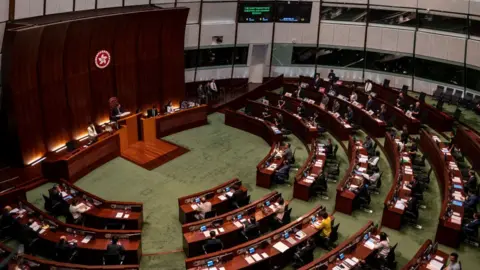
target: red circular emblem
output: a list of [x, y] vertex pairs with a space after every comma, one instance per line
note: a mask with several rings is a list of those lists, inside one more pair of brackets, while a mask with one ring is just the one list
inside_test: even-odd
[[110, 53], [109, 52], [105, 50], [102, 50], [98, 52], [95, 57], [95, 63], [97, 68], [102, 69], [106, 68], [110, 63], [111, 59]]

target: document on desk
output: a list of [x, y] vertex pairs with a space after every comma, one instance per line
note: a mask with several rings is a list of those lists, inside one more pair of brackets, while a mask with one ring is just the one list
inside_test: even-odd
[[437, 255], [436, 255], [434, 259], [440, 262], [443, 262], [444, 260], [444, 258]]
[[405, 205], [402, 203], [398, 201], [397, 201], [395, 205], [395, 208], [402, 210], [406, 209], [405, 208]]
[[[443, 268], [444, 264], [440, 262], [435, 260], [431, 260], [427, 266], [427, 268], [431, 269], [433, 270], [433, 269], [437, 270], [437, 269], [439, 270]], [[433, 268], [430, 268], [431, 267]]]
[[233, 196], [233, 192], [231, 191], [230, 191], [225, 194], [229, 197], [232, 197]]
[[40, 230], [39, 234], [43, 234], [46, 230], [47, 229], [44, 229]]
[[61, 192], [62, 197], [67, 197], [69, 194], [64, 191]]
[[246, 260], [248, 264], [251, 264], [255, 262], [253, 258], [251, 256], [247, 256], [246, 258], [245, 256], [245, 260]]
[[272, 211], [276, 211], [276, 209], [275, 205], [271, 204], [273, 205], [270, 205], [269, 207]]
[[225, 231], [224, 228], [221, 227], [218, 229], [220, 233], [223, 233]]
[[461, 179], [459, 177], [455, 177], [452, 179], [454, 183], [460, 184], [461, 183]]
[[123, 214], [123, 212], [117, 212], [116, 217], [117, 218], [122, 218]]
[[281, 241], [280, 241], [276, 243], [273, 247], [278, 250], [278, 251], [282, 253], [289, 249], [290, 248]]
[[197, 210], [198, 209], [198, 205], [196, 204], [192, 204], [190, 205], [193, 210]]
[[375, 243], [374, 245], [373, 240], [369, 239], [371, 240], [369, 240], [366, 242], [365, 242], [364, 246], [370, 249], [371, 250], [373, 250], [375, 246]]
[[256, 261], [260, 261], [264, 259], [258, 254], [253, 254], [252, 256], [255, 260]]
[[235, 220], [234, 225], [238, 228], [244, 227], [243, 226], [240, 222], [236, 221]]
[[82, 239], [81, 243], [86, 243], [84, 244], [91, 242], [89, 241], [93, 238], [92, 237], [91, 235], [88, 235]]
[[217, 197], [222, 201], [223, 201], [227, 199], [225, 195], [221, 195]]
[[210, 236], [210, 231], [204, 231], [203, 233], [206, 238], [209, 238]]
[[287, 242], [288, 242], [293, 245], [297, 243], [297, 242], [293, 237], [289, 237], [287, 240], [286, 238]]
[[270, 256], [268, 254], [264, 252], [264, 253], [261, 254], [264, 259], [268, 258]]

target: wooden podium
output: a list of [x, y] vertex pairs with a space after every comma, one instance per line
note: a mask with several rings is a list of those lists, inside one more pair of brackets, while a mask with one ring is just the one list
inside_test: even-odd
[[120, 138], [120, 149], [122, 153], [125, 150], [131, 145], [139, 141], [138, 124], [138, 119], [141, 114], [142, 113], [135, 113], [137, 114], [132, 114], [119, 119], [118, 122], [121, 127], [119, 130]]

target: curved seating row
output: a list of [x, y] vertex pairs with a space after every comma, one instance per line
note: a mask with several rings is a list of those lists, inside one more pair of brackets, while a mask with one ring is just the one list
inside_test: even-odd
[[438, 249], [438, 243], [434, 243], [429, 239], [424, 242], [424, 243], [419, 249], [412, 259], [404, 266], [400, 269], [405, 270], [430, 269], [443, 269], [447, 262], [449, 256], [444, 252]]
[[453, 141], [461, 150], [466, 157], [472, 165], [472, 168], [478, 172], [480, 169], [480, 159], [477, 157], [480, 157], [480, 134], [474, 130], [466, 127], [459, 126], [456, 130], [455, 137], [454, 135]]

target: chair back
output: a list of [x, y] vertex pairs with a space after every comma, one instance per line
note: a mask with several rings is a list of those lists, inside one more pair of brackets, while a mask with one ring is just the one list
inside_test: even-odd
[[338, 231], [340, 224], [340, 223], [338, 224], [334, 226], [333, 226], [329, 239], [330, 243], [335, 243], [338, 239]]
[[50, 199], [51, 198], [49, 198], [46, 196], [42, 194], [44, 201], [44, 207], [48, 212], [52, 211], [52, 203]]
[[210, 245], [204, 244], [203, 247], [203, 251], [204, 249], [205, 254], [212, 253], [222, 250], [223, 246], [219, 241], [218, 243], [212, 244], [208, 244]]
[[104, 264], [107, 265], [118, 265], [122, 263], [121, 258], [121, 256], [117, 254], [105, 254], [103, 258], [104, 260]]
[[211, 218], [216, 216], [217, 214], [215, 210], [211, 210], [213, 211], [206, 212], [205, 215], [205, 219]]
[[338, 150], [338, 144], [335, 144], [334, 147], [333, 155], [335, 158]]
[[291, 219], [291, 214], [292, 208], [288, 208], [285, 212], [283, 217], [282, 220], [282, 224], [286, 224], [290, 223]]
[[397, 242], [390, 250], [386, 258], [387, 264], [390, 265], [394, 262], [395, 262], [396, 258], [395, 257], [395, 251], [398, 244]]
[[246, 195], [248, 196], [244, 196], [244, 197], [240, 202], [240, 207], [242, 207], [249, 204], [250, 202], [250, 195]]

